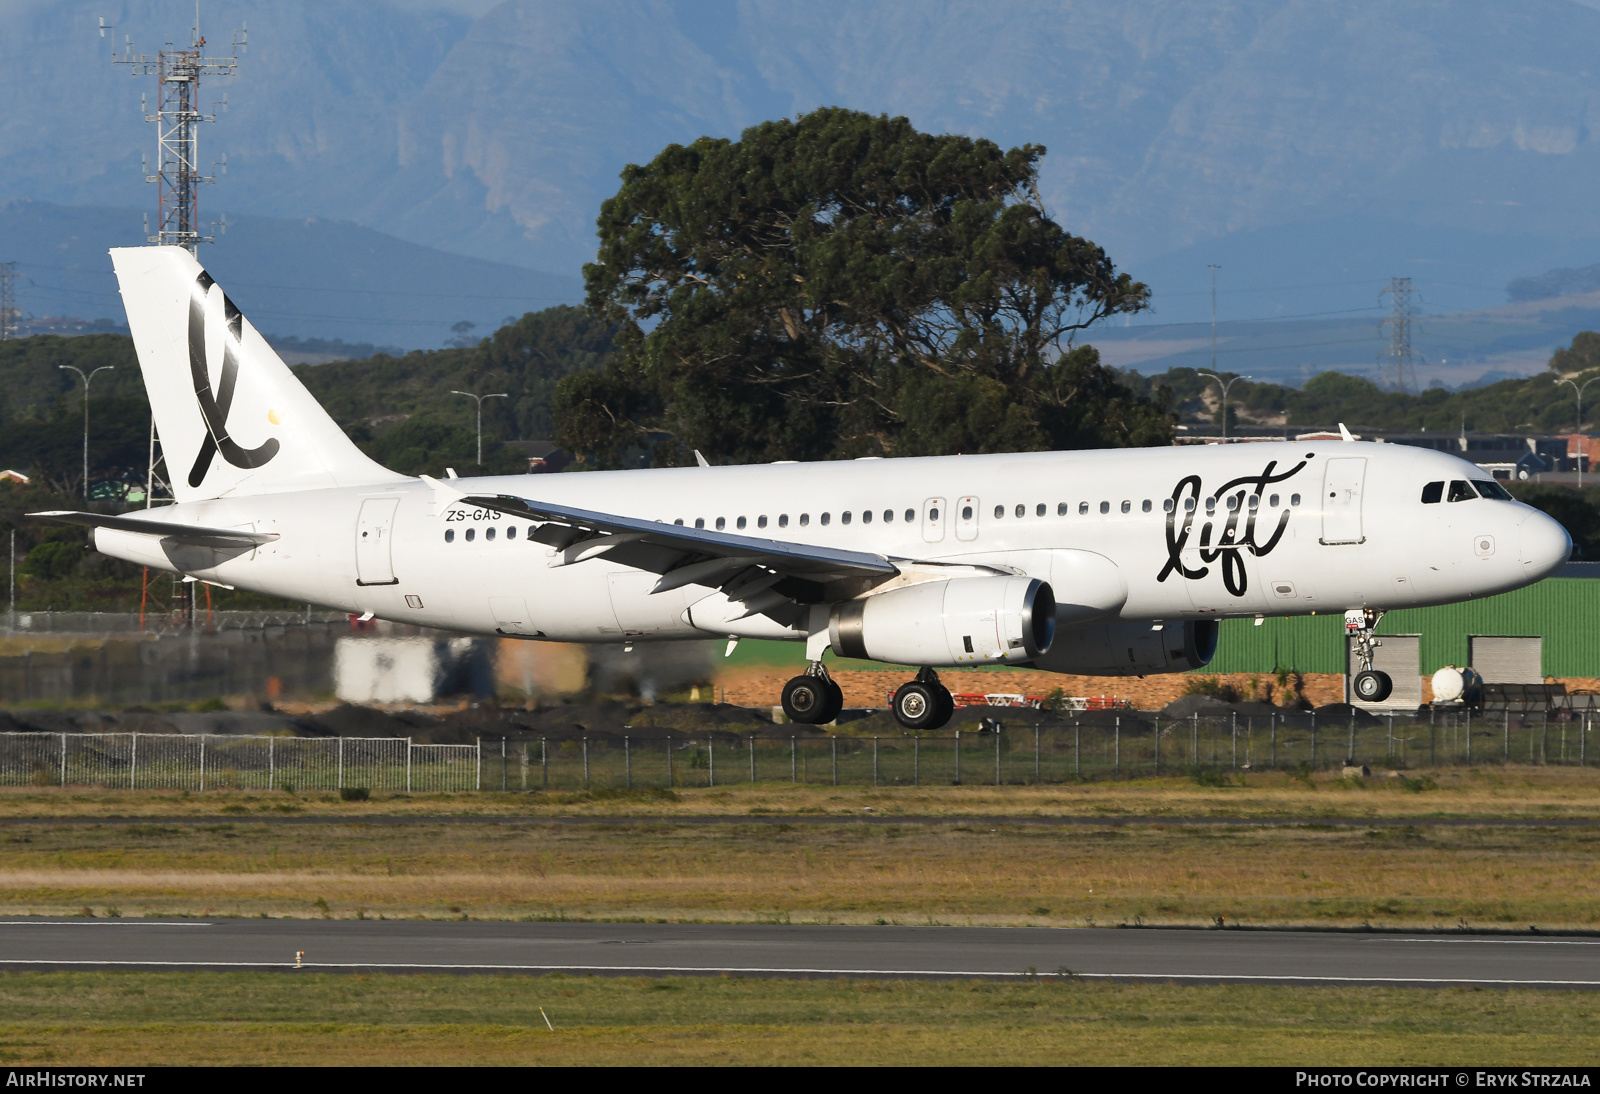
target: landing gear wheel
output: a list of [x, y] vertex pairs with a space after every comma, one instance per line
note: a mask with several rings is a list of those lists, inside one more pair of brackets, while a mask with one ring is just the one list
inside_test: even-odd
[[1365, 703], [1378, 703], [1387, 699], [1392, 692], [1393, 686], [1392, 680], [1388, 674], [1378, 670], [1366, 670], [1357, 674], [1352, 681], [1352, 691], [1358, 700]]
[[837, 686], [831, 680], [818, 676], [805, 675], [793, 678], [786, 683], [782, 691], [781, 703], [785, 713], [793, 722], [816, 725], [826, 723], [836, 717], [838, 711], [832, 710]]
[[937, 688], [937, 697], [939, 701], [939, 712], [937, 718], [928, 728], [937, 729], [947, 725], [953, 716], [955, 705], [953, 697], [947, 688], [941, 684]]
[[843, 708], [844, 700], [841, 687], [834, 681], [830, 679], [826, 682], [829, 697], [825, 715], [818, 724], [825, 724], [836, 721]]
[[914, 680], [904, 684], [896, 691], [892, 701], [892, 708], [895, 718], [904, 728], [912, 730], [937, 729], [948, 723], [953, 713], [954, 703], [947, 689], [936, 683], [928, 683]]

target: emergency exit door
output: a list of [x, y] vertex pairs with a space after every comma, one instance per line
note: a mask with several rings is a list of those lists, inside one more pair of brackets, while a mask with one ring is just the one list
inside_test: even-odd
[[1366, 458], [1335, 458], [1326, 461], [1322, 495], [1322, 530], [1321, 543], [1326, 544], [1357, 544], [1363, 542], [1362, 500]]

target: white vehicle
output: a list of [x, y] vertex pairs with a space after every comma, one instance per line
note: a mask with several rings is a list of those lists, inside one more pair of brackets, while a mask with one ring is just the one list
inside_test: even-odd
[[1371, 667], [1372, 632], [1384, 610], [1457, 601], [1520, 588], [1553, 573], [1568, 559], [1571, 543], [1561, 524], [1515, 500], [1471, 463], [1432, 450], [1359, 442], [1276, 443], [639, 470], [544, 476], [412, 478], [383, 469], [356, 448], [189, 253], [174, 246], [111, 251], [177, 504], [118, 516], [60, 511], [34, 515], [90, 526], [99, 552], [200, 580], [398, 621], [485, 635], [600, 643], [742, 637], [805, 642], [809, 669], [783, 687], [782, 704], [794, 720], [819, 724], [835, 718], [843, 698], [821, 662], [824, 652], [923, 667], [893, 697], [896, 718], [914, 730], [945, 725], [954, 707], [936, 668], [1000, 663], [1095, 676], [1188, 671], [1211, 660], [1221, 618], [1344, 612], [1363, 665], [1353, 684], [1358, 699], [1381, 702], [1392, 683]]

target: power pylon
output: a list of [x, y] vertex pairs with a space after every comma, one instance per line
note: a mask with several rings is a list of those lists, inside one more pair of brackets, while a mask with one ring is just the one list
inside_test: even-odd
[[0, 263], [0, 340], [11, 340], [17, 336], [18, 316], [15, 299], [16, 262]]
[[1380, 298], [1387, 294], [1391, 299], [1391, 314], [1380, 322], [1380, 329], [1386, 325], [1390, 328], [1390, 340], [1385, 371], [1394, 384], [1394, 390], [1403, 393], [1416, 385], [1412, 358], [1411, 339], [1412, 308], [1411, 297], [1415, 292], [1409, 277], [1393, 277], [1387, 288], [1380, 292]]
[[[170, 43], [153, 55], [135, 53], [131, 37], [125, 37], [125, 53], [113, 52], [113, 63], [129, 65], [132, 75], [156, 75], [158, 83], [157, 110], [151, 114], [145, 99], [145, 120], [158, 125], [158, 158], [155, 172], [151, 174], [146, 160], [146, 182], [158, 184], [158, 215], [155, 233], [146, 233], [149, 243], [182, 246], [195, 253], [199, 242], [214, 242], [214, 235], [202, 234], [198, 211], [198, 189], [200, 183], [214, 183], [215, 177], [201, 172], [198, 148], [199, 123], [215, 121], [215, 102], [211, 114], [202, 113], [199, 103], [200, 80], [204, 76], [231, 76], [235, 71], [239, 53], [247, 47], [247, 29], [235, 31], [229, 56], [204, 57], [205, 39], [200, 32], [198, 3], [189, 49], [177, 49]], [[113, 27], [101, 21], [101, 37]], [[226, 167], [225, 158], [214, 166]], [[226, 110], [226, 95], [220, 104]]]

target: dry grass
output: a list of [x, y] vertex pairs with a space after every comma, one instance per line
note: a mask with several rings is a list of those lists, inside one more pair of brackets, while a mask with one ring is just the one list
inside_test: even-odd
[[1198, 924], [1224, 914], [1230, 923], [1413, 926], [1487, 925], [1594, 928], [1600, 925], [1600, 830], [1502, 827], [1276, 828], [1205, 827], [1065, 828], [1010, 822], [934, 825], [699, 825], [663, 819], [597, 826], [518, 821], [499, 825], [201, 825], [21, 826], [0, 833], [0, 914], [205, 915], [563, 918], [689, 921], [1105, 925], [1126, 922]]
[[1330, 771], [1307, 777], [1281, 772], [1234, 772], [1223, 786], [1203, 786], [1183, 776], [1042, 786], [982, 785], [869, 788], [769, 782], [661, 790], [503, 793], [498, 791], [416, 794], [375, 791], [368, 802], [343, 802], [332, 792], [97, 790], [78, 788], [0, 788], [0, 818], [105, 817], [125, 818], [299, 816], [489, 816], [493, 817], [614, 816], [688, 817], [693, 816], [860, 814], [869, 809], [885, 816], [1314, 817], [1484, 817], [1547, 818], [1600, 816], [1600, 769], [1571, 766], [1498, 766], [1409, 771], [1404, 778], [1345, 779]]
[[[1090, 984], [1050, 980], [1020, 983], [831, 981], [239, 974], [58, 973], [0, 975], [0, 1063], [12, 1065], [109, 1065], [124, 1069], [177, 1064], [495, 1065], [510, 1064], [1027, 1064], [1526, 1065], [1585, 1064], [1591, 1062], [1596, 1001], [1591, 996], [1525, 991], [1417, 990]], [[557, 1025], [553, 1034], [542, 1023], [541, 1005]]]

